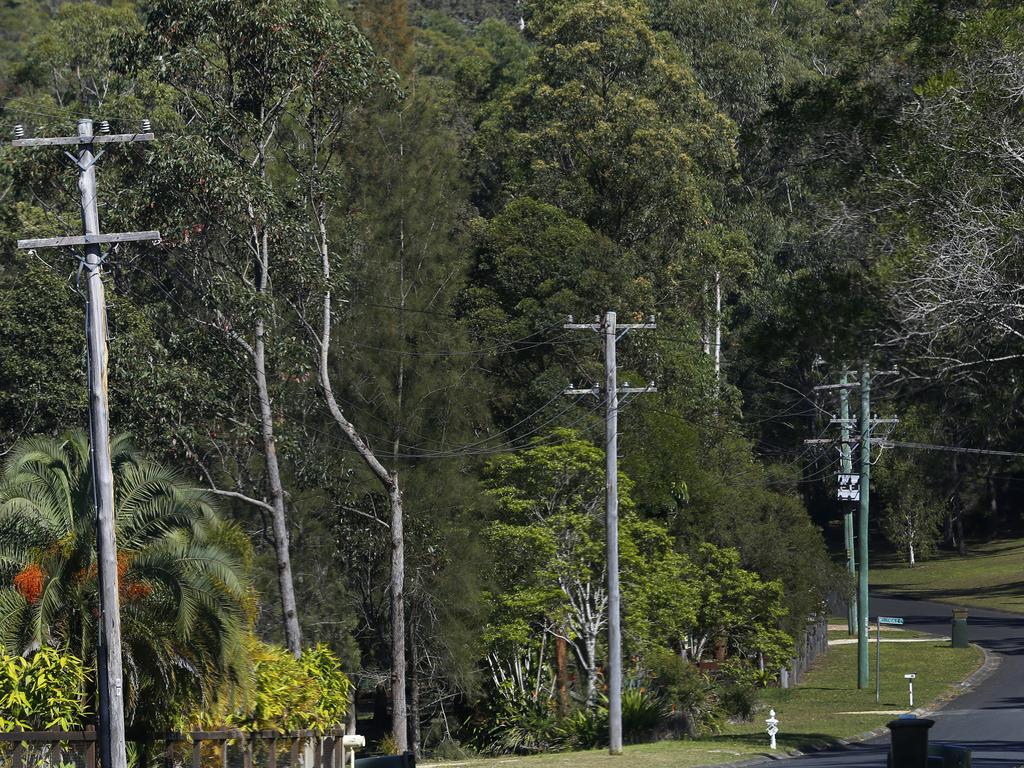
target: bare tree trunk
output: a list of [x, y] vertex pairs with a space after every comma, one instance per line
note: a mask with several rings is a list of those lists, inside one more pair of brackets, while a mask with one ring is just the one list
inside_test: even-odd
[[322, 309], [322, 323], [319, 348], [319, 381], [326, 405], [334, 421], [387, 492], [391, 516], [391, 590], [392, 669], [391, 680], [392, 708], [392, 735], [399, 753], [408, 750], [408, 736], [405, 683], [406, 672], [404, 598], [404, 548], [402, 495], [397, 471], [389, 473], [352, 423], [345, 417], [335, 397], [329, 374], [330, 341], [333, 312], [326, 212], [321, 203], [318, 210], [322, 272], [325, 287]]
[[953, 462], [954, 485], [953, 499], [953, 521], [955, 528], [954, 534], [958, 552], [962, 556], [967, 554], [966, 542], [964, 538], [963, 519], [963, 503], [960, 491], [962, 479], [958, 458], [954, 453]]
[[[301, 653], [301, 633], [298, 620], [290, 558], [290, 540], [285, 509], [284, 490], [277, 456], [272, 407], [267, 381], [265, 340], [266, 330], [264, 317], [260, 316], [255, 320], [252, 355], [259, 402], [261, 435], [263, 443], [265, 463], [271, 498], [273, 530], [278, 580], [287, 648], [297, 659]], [[257, 293], [262, 295], [267, 292], [270, 261], [267, 232], [265, 225], [261, 231], [257, 226], [254, 208], [250, 202], [248, 209], [253, 228], [253, 247], [258, 260], [255, 287]], [[265, 177], [265, 162], [261, 155], [259, 162], [261, 176]]]
[[404, 539], [403, 526], [404, 518], [401, 493], [397, 470], [391, 474], [391, 485], [389, 489], [389, 496], [391, 507], [391, 531], [392, 543], [390, 592], [391, 596], [392, 668], [391, 678], [392, 692], [392, 722], [393, 736], [400, 753], [408, 750], [408, 733], [406, 699], [406, 663], [404, 597]]
[[958, 507], [955, 519], [958, 552], [961, 556], [965, 556], [967, 553], [967, 547], [964, 532], [962, 503], [958, 503]]
[[588, 633], [584, 640], [585, 648], [585, 652], [587, 659], [585, 667], [585, 689], [584, 693], [585, 697], [586, 707], [589, 708], [593, 706], [597, 692], [597, 666], [596, 659], [597, 637], [596, 635]]
[[909, 550], [909, 563], [910, 567], [914, 567], [916, 563], [915, 558], [915, 552], [913, 543], [910, 543], [908, 548]]
[[287, 648], [297, 659], [301, 653], [301, 634], [298, 621], [290, 558], [290, 545], [284, 500], [284, 493], [276, 451], [276, 441], [274, 433], [272, 411], [266, 377], [264, 339], [264, 322], [260, 318], [256, 323], [256, 338], [254, 348], [255, 373], [260, 407], [260, 419], [266, 468], [271, 495], [273, 529], [277, 569]]
[[415, 620], [410, 616], [409, 652], [410, 660], [409, 668], [410, 688], [410, 703], [409, 720], [410, 742], [411, 748], [418, 759], [422, 757], [421, 750], [420, 723], [420, 684], [418, 670], [418, 660], [417, 645], [415, 636], [416, 630]]
[[357, 689], [353, 684], [350, 694], [349, 708], [346, 714], [346, 725], [345, 732], [349, 735], [353, 735], [357, 733]]
[[705, 355], [710, 355], [712, 351], [710, 342], [711, 334], [710, 323], [707, 310], [709, 286], [705, 279], [703, 290], [701, 326], [702, 346]]
[[991, 518], [990, 529], [993, 535], [998, 536], [1001, 528], [999, 517], [998, 494], [997, 483], [991, 478], [988, 479], [988, 489], [990, 497], [989, 505]]
[[714, 283], [715, 289], [715, 310], [714, 321], [715, 325], [714, 348], [713, 352], [714, 358], [714, 367], [716, 384], [720, 383], [721, 373], [721, 352], [722, 330], [722, 296], [721, 273], [716, 270]]
[[565, 637], [560, 633], [556, 638], [556, 676], [558, 696], [558, 709], [559, 715], [563, 717], [567, 716], [569, 707], [567, 651]]

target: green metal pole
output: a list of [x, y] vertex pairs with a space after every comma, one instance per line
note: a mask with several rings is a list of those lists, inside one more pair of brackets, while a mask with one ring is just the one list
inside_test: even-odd
[[880, 656], [881, 630], [880, 617], [876, 617], [876, 686], [876, 703], [880, 702]]
[[870, 393], [871, 373], [868, 365], [865, 361], [860, 385], [861, 397], [861, 442], [860, 503], [858, 533], [859, 566], [858, 581], [858, 688], [863, 689], [868, 686], [869, 678], [868, 622], [868, 579], [869, 569], [868, 546], [868, 525], [869, 521], [871, 433]]
[[[850, 415], [848, 381], [848, 374], [844, 367], [840, 380], [840, 393], [841, 445], [841, 473], [849, 475], [853, 473], [853, 466], [850, 442], [850, 428], [849, 423]], [[848, 571], [852, 582], [856, 579], [856, 567], [853, 506], [850, 502], [842, 502], [844, 509], [844, 537]], [[848, 634], [852, 636], [856, 633], [857, 611], [857, 597], [855, 591], [848, 605]]]

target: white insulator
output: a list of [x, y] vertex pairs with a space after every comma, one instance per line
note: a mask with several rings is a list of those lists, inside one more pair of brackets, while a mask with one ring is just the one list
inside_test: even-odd
[[99, 132], [102, 134], [110, 134], [110, 125], [108, 121], [104, 120], [99, 122]]
[[143, 133], [147, 133], [151, 132], [151, 123], [148, 118], [141, 121], [141, 129]]
[[15, 139], [19, 139], [24, 138], [25, 134], [25, 130], [23, 124], [16, 124], [13, 128], [13, 135]]

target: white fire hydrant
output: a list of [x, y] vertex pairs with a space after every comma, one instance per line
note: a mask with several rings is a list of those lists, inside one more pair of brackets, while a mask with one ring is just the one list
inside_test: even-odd
[[770, 738], [770, 749], [774, 750], [777, 749], [776, 736], [779, 730], [778, 725], [779, 722], [777, 718], [774, 709], [770, 709], [769, 718], [766, 719], [767, 728], [767, 732]]

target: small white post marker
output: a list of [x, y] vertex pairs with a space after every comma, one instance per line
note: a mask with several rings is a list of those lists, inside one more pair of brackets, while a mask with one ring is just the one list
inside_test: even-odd
[[774, 709], [770, 709], [769, 718], [766, 719], [767, 728], [767, 732], [770, 738], [770, 747], [773, 751], [777, 748], [776, 741], [776, 736], [779, 730], [778, 725], [779, 722], [777, 718]]
[[916, 677], [916, 673], [909, 673], [904, 675], [904, 678], [908, 680], [909, 688], [909, 703], [910, 709], [914, 709], [913, 686], [913, 682]]

